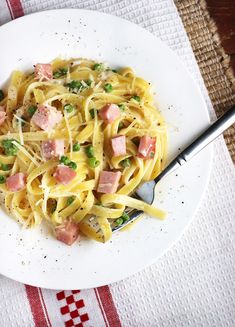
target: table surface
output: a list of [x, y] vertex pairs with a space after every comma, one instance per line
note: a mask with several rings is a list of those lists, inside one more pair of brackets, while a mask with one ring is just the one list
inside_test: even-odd
[[232, 67], [234, 72], [235, 72], [235, 0], [206, 0], [208, 9], [211, 16], [215, 21], [218, 29], [223, 47], [226, 53], [230, 55]]

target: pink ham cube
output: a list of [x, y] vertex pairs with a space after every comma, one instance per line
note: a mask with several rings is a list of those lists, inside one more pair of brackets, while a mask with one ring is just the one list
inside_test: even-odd
[[42, 143], [42, 151], [43, 157], [47, 160], [48, 160], [54, 157], [59, 157], [63, 155], [64, 155], [64, 140], [60, 139], [56, 140], [52, 140], [44, 141]]
[[121, 177], [121, 172], [119, 171], [115, 172], [107, 171], [102, 171], [100, 174], [98, 186], [97, 191], [101, 193], [106, 193], [111, 194], [116, 192], [119, 184], [119, 181]]
[[56, 239], [68, 245], [71, 245], [78, 239], [79, 235], [79, 229], [78, 224], [69, 220], [67, 220], [67, 221], [55, 228]]
[[148, 136], [144, 136], [140, 138], [140, 141], [138, 149], [138, 153], [137, 155], [141, 158], [145, 159], [149, 159], [153, 158], [154, 154], [155, 154], [155, 150], [156, 138], [153, 138]]
[[32, 122], [43, 130], [47, 131], [51, 131], [55, 126], [58, 123], [62, 120], [62, 116], [61, 112], [56, 109], [55, 107], [47, 105], [39, 105], [31, 120]]
[[0, 126], [3, 124], [6, 118], [6, 112], [1, 110], [0, 111]]
[[107, 105], [103, 106], [99, 112], [99, 114], [102, 120], [103, 120], [108, 124], [112, 123], [115, 120], [119, 117], [120, 117], [120, 111], [119, 107], [115, 104], [105, 104]]
[[57, 183], [65, 185], [69, 184], [75, 177], [76, 176], [76, 172], [74, 170], [67, 166], [63, 165], [58, 165], [54, 174], [54, 177], [57, 182]]
[[44, 81], [48, 81], [52, 79], [53, 77], [52, 65], [50, 64], [45, 64], [38, 63], [35, 67], [35, 79], [37, 80]]
[[25, 187], [26, 183], [26, 176], [25, 174], [20, 172], [7, 178], [6, 181], [6, 186], [9, 191], [16, 192], [21, 190]]
[[114, 157], [127, 154], [126, 153], [126, 136], [120, 135], [121, 136], [117, 136], [111, 139], [111, 144], [113, 152]]

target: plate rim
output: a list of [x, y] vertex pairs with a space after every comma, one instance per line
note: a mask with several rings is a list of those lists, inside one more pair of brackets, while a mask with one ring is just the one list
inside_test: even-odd
[[[194, 89], [197, 89], [197, 94], [200, 98], [204, 113], [209, 125], [211, 121], [210, 115], [205, 99], [201, 90], [194, 76], [193, 77], [188, 68], [174, 50], [173, 50], [163, 41], [159, 37], [152, 33], [148, 30], [133, 22], [118, 16], [100, 11], [94, 10], [74, 8], [61, 8], [59, 9], [53, 9], [36, 12], [28, 14], [10, 21], [0, 26], [0, 31], [4, 30], [7, 26], [16, 24], [20, 21], [24, 21], [31, 18], [33, 16], [43, 16], [49, 13], [54, 13], [52, 12], [60, 13], [64, 12], [77, 11], [85, 13], [83, 14], [90, 13], [97, 14], [107, 16], [124, 21], [126, 23], [133, 25], [137, 28], [142, 30], [158, 40], [171, 54], [180, 64], [180, 68], [184, 70], [188, 77], [192, 81]], [[108, 284], [112, 284], [120, 281], [133, 275], [134, 274], [138, 273], [147, 267], [157, 262], [159, 258], [160, 258], [177, 243], [182, 236], [187, 230], [191, 224], [201, 204], [206, 192], [208, 188], [209, 181], [211, 176], [212, 166], [214, 152], [214, 148], [213, 143], [207, 147], [208, 151], [208, 161], [209, 161], [206, 179], [204, 181], [203, 191], [201, 192], [199, 200], [193, 212], [189, 218], [188, 221], [181, 230], [176, 237], [169, 242], [168, 246], [157, 255], [140, 268], [134, 270], [134, 272], [126, 274], [125, 277], [120, 277], [120, 279], [115, 278], [115, 280], [110, 279], [107, 283], [102, 283], [91, 286], [85, 287], [79, 287], [79, 289], [86, 289], [90, 288], [103, 286]], [[46, 289], [56, 290], [60, 289], [69, 290], [72, 288], [70, 287], [63, 287], [54, 285], [50, 287], [46, 282], [38, 284], [34, 283], [29, 283], [23, 278], [19, 278], [12, 277], [15, 275], [10, 273], [8, 274], [0, 272], [4, 276], [18, 282], [37, 287], [48, 288]]]

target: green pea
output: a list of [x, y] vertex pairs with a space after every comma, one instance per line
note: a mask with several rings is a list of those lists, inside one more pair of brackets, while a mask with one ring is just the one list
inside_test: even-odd
[[64, 106], [64, 110], [68, 113], [72, 113], [75, 108], [74, 107], [72, 104], [65, 104]]
[[120, 163], [122, 167], [127, 168], [125, 167], [130, 167], [131, 166], [131, 162], [130, 159], [126, 158], [127, 159], [122, 160]]
[[76, 170], [77, 168], [77, 164], [75, 162], [71, 161], [68, 163], [68, 165], [71, 169]]
[[67, 74], [68, 70], [68, 68], [59, 68], [58, 70], [53, 73], [53, 77], [56, 78], [62, 77], [63, 76]]
[[32, 117], [36, 111], [37, 110], [37, 106], [32, 105], [28, 107], [28, 113], [30, 117]]
[[81, 147], [79, 143], [75, 143], [74, 145], [73, 143], [73, 150], [74, 152], [78, 152], [79, 151]]
[[1, 184], [5, 183], [6, 179], [6, 177], [2, 175], [0, 175], [0, 184]]
[[133, 97], [132, 95], [132, 99], [133, 99], [138, 102], [142, 101], [141, 100], [141, 99], [138, 95], [134, 95]]
[[100, 63], [96, 63], [95, 65], [94, 63], [93, 70], [100, 71], [104, 70], [105, 66], [104, 68], [104, 64]]
[[95, 168], [99, 166], [100, 162], [99, 160], [98, 160], [94, 157], [88, 159], [88, 163], [91, 168]]
[[2, 145], [4, 149], [6, 155], [10, 156], [14, 156], [16, 155], [18, 151], [18, 147], [14, 144], [12, 143], [13, 141], [18, 142], [14, 139], [6, 139], [2, 141]]
[[61, 163], [65, 165], [68, 165], [70, 162], [69, 158], [66, 156], [61, 156], [60, 160], [58, 161]]
[[115, 222], [117, 226], [119, 226], [123, 224], [123, 219], [120, 217], [116, 219]]
[[85, 150], [86, 154], [88, 158], [93, 158], [95, 156], [94, 153], [94, 147], [92, 145], [88, 145]]
[[130, 218], [128, 214], [124, 212], [121, 217], [124, 223], [128, 221]]
[[110, 83], [106, 83], [104, 86], [104, 88], [105, 92], [110, 93], [112, 92], [113, 88], [111, 84]]
[[67, 204], [68, 206], [72, 204], [74, 202], [75, 198], [76, 197], [68, 197], [67, 200]]
[[70, 91], [74, 93], [77, 93], [83, 90], [85, 87], [82, 83], [81, 81], [76, 80], [72, 80], [71, 82], [66, 85], [68, 86]]
[[7, 164], [1, 164], [1, 170], [6, 171], [10, 170], [10, 166]]

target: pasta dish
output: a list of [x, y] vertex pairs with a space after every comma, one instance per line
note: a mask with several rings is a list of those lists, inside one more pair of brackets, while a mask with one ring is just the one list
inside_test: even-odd
[[43, 220], [48, 222], [58, 240], [70, 245], [78, 238], [80, 232], [97, 241], [104, 242], [110, 239], [112, 232], [112, 227], [121, 225], [130, 219], [125, 208], [134, 208], [142, 210], [153, 217], [164, 218], [164, 212], [140, 200], [132, 198], [131, 195], [140, 183], [154, 179], [163, 168], [166, 156], [167, 133], [164, 119], [154, 105], [150, 83], [135, 75], [131, 68], [112, 69], [102, 63], [81, 58], [68, 60], [56, 59], [51, 63], [35, 65], [33, 73], [13, 72], [8, 87], [0, 92], [0, 189], [4, 196], [5, 208], [15, 219], [26, 227], [38, 226]]

